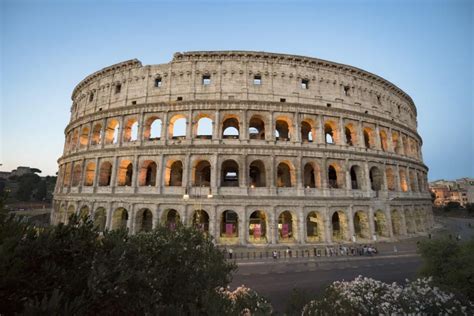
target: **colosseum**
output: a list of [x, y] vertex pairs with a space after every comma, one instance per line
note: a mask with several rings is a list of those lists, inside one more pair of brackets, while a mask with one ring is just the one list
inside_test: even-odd
[[195, 226], [214, 237], [218, 244], [244, 246], [327, 244], [342, 242], [390, 241], [427, 232], [433, 225], [430, 196], [427, 186], [427, 168], [423, 162], [421, 152], [422, 139], [417, 132], [417, 111], [413, 101], [405, 92], [383, 78], [355, 67], [310, 57], [251, 51], [199, 51], [175, 54], [170, 63], [144, 66], [136, 59], [109, 66], [88, 76], [76, 86], [72, 94], [71, 118], [66, 128], [64, 152], [58, 161], [59, 173], [51, 217], [52, 223], [67, 222], [70, 213], [89, 214], [100, 230], [126, 228], [132, 233], [151, 230], [157, 225], [165, 225], [172, 229], [179, 223]]

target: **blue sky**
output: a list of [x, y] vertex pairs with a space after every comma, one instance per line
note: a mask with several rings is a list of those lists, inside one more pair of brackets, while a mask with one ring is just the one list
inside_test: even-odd
[[43, 175], [55, 173], [64, 142], [64, 129], [69, 120], [70, 96], [75, 85], [87, 75], [101, 68], [127, 59], [138, 58], [144, 64], [156, 64], [170, 61], [174, 52], [194, 50], [255, 50], [305, 55], [352, 65], [380, 75], [397, 85], [412, 97], [418, 109], [418, 130], [424, 141], [423, 150], [424, 160], [430, 169], [428, 179], [474, 177], [474, 133], [473, 62], [474, 36], [473, 32], [474, 1], [195, 1], [191, 2], [129, 1], [44, 1], [0, 0], [1, 4], [0, 145], [0, 170], [11, 170], [22, 164], [43, 169]]

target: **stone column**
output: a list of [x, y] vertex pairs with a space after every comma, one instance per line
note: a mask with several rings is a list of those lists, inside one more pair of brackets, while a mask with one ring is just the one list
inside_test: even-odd
[[364, 163], [364, 167], [365, 181], [365, 189], [370, 195], [372, 192], [370, 177], [370, 172], [367, 159], [366, 161], [365, 159]]
[[239, 174], [239, 187], [244, 188], [248, 188], [249, 186], [248, 178], [249, 168], [246, 155], [242, 155], [241, 157], [240, 155]]
[[301, 141], [301, 132], [299, 127], [300, 125], [299, 119], [300, 120], [299, 116], [299, 112], [297, 110], [294, 115], [293, 127], [294, 131], [294, 135], [291, 135], [291, 141], [294, 143], [300, 143]]
[[387, 140], [388, 144], [387, 147], [387, 151], [394, 152], [395, 152], [395, 149], [393, 145], [392, 129], [390, 126], [388, 130]]
[[116, 186], [116, 182], [118, 167], [118, 157], [116, 156], [111, 160], [113, 161], [112, 170], [111, 174], [110, 187], [114, 187]]
[[86, 165], [85, 161], [86, 161], [83, 157], [81, 164], [81, 174], [78, 186], [79, 188], [78, 187], [79, 192], [82, 192], [82, 189], [84, 182], [86, 171]]
[[137, 141], [140, 147], [141, 146], [144, 140], [144, 135], [143, 137], [144, 130], [143, 132], [144, 126], [144, 118], [145, 116], [143, 112], [141, 112], [139, 113], [138, 122]]
[[186, 139], [188, 139], [192, 142], [193, 138], [194, 140], [195, 135], [192, 134], [194, 124], [195, 124], [193, 116], [193, 111], [191, 110], [189, 110], [188, 114], [188, 118], [186, 121]]
[[276, 215], [276, 211], [275, 207], [271, 207], [268, 212], [269, 218], [269, 224], [267, 230], [267, 236], [271, 236], [270, 243], [273, 245], [278, 243], [278, 216]]
[[107, 125], [107, 119], [104, 118], [102, 121], [102, 127], [101, 127], [99, 143], [100, 148], [104, 148], [106, 135]]
[[355, 236], [354, 218], [353, 211], [353, 206], [352, 203], [349, 207], [347, 213], [348, 219], [349, 237], [348, 235], [350, 241], [352, 241], [352, 236]]
[[400, 211], [400, 222], [401, 230], [400, 234], [405, 236], [408, 234], [407, 229], [407, 225], [406, 221], [405, 210], [403, 206], [400, 206], [399, 213]]
[[221, 129], [222, 123], [220, 120], [220, 114], [219, 110], [216, 110], [215, 113], [215, 120], [212, 122], [213, 124], [212, 139], [218, 141], [222, 139], [222, 135]]
[[400, 169], [399, 164], [396, 164], [395, 172], [396, 172], [395, 178], [396, 182], [396, 190], [399, 192], [403, 191], [401, 190], [401, 186]]
[[358, 126], [357, 130], [358, 136], [357, 135], [358, 140], [358, 143], [359, 147], [365, 148], [365, 143], [363, 133], [363, 125], [361, 120], [358, 121]]
[[379, 125], [380, 124], [376, 123], [375, 132], [375, 141], [376, 145], [375, 148], [379, 150], [382, 150], [382, 141], [380, 136], [380, 132]]
[[163, 179], [163, 172], [167, 171], [166, 170], [165, 162], [164, 159], [164, 155], [160, 155], [158, 159], [157, 173], [156, 176], [156, 184], [155, 182], [156, 189], [158, 194], [161, 194], [164, 186]]
[[370, 240], [373, 240], [373, 236], [376, 232], [375, 233], [374, 216], [374, 210], [372, 206], [370, 206], [369, 209], [369, 215], [368, 213], [369, 221], [369, 226], [370, 236]]
[[340, 133], [339, 141], [339, 145], [347, 145], [345, 134], [345, 130], [343, 118], [341, 115], [339, 118], [339, 135]]
[[183, 167], [183, 172], [182, 187], [188, 188], [188, 187], [192, 186], [190, 175], [190, 174], [192, 171], [191, 161], [190, 154], [187, 154], [185, 158], [185, 161]]
[[392, 220], [391, 216], [390, 205], [386, 205], [385, 213], [386, 219], [386, 223], [388, 231], [389, 236], [392, 240], [394, 236], [393, 229]]
[[99, 185], [99, 180], [100, 170], [99, 159], [97, 156], [95, 159], [95, 169], [93, 183], [94, 193], [96, 190], [96, 189]]
[[275, 131], [274, 113], [275, 112], [271, 111], [270, 114], [269, 129], [266, 133], [265, 137], [267, 141], [275, 141], [275, 135], [274, 137]]
[[119, 120], [119, 124], [118, 135], [118, 140], [117, 142], [118, 146], [121, 146], [123, 142], [123, 137], [124, 127], [123, 129], [124, 121], [124, 116], [121, 116]]
[[247, 244], [248, 236], [248, 222], [247, 217], [248, 219], [247, 211], [245, 207], [242, 207], [241, 213], [237, 211], [239, 210], [235, 210], [239, 215], [238, 219], [239, 241], [239, 245], [243, 245]]
[[162, 119], [160, 138], [165, 141], [163, 142], [166, 144], [168, 140], [169, 134], [169, 114], [168, 112], [164, 112]]
[[324, 223], [325, 241], [327, 244], [331, 244], [332, 242], [332, 229], [330, 212], [328, 208], [326, 206], [324, 213], [325, 213], [325, 217], [323, 219]]
[[299, 207], [295, 209], [297, 213], [296, 214], [297, 219], [298, 235], [297, 233], [298, 238], [297, 242], [300, 244], [306, 244], [305, 235], [305, 226], [304, 213], [302, 208], [300, 207]]
[[247, 115], [248, 115], [247, 110], [243, 110], [244, 113], [240, 115], [241, 119], [239, 119], [239, 139], [242, 140], [247, 140], [249, 139], [248, 132], [249, 127], [248, 123], [248, 119]]
[[131, 185], [135, 193], [137, 192], [139, 184], [139, 170], [140, 172], [139, 164], [139, 160], [138, 155], [135, 155], [133, 159], [133, 171]]
[[106, 212], [106, 228], [110, 230], [112, 229], [112, 220], [113, 214], [112, 203], [109, 202], [108, 205]]
[[317, 122], [316, 132], [317, 136], [316, 143], [321, 144], [325, 144], [324, 126], [323, 118], [322, 115], [318, 115], [317, 120], [318, 124]]
[[220, 171], [220, 165], [218, 165], [219, 160], [218, 155], [219, 154], [213, 154], [211, 160], [211, 183], [210, 185], [214, 193], [217, 194], [217, 189], [219, 185]]
[[127, 221], [127, 226], [128, 232], [129, 234], [133, 234], [135, 233], [134, 230], [135, 229], [134, 226], [135, 209], [135, 205], [133, 204], [132, 203], [129, 207], [129, 215]]

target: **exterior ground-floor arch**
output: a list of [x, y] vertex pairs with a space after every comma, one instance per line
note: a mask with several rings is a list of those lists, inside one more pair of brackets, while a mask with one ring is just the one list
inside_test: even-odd
[[281, 201], [272, 202], [267, 200], [260, 205], [243, 201], [241, 205], [228, 203], [224, 200], [209, 198], [204, 205], [198, 207], [193, 201], [185, 204], [181, 200], [169, 200], [162, 204], [149, 201], [137, 203], [127, 203], [104, 199], [96, 201], [86, 200], [63, 200], [54, 202], [55, 207], [51, 219], [57, 223], [66, 222], [69, 214], [90, 214], [95, 226], [100, 231], [119, 229], [127, 229], [130, 234], [150, 231], [158, 224], [173, 230], [179, 224], [196, 227], [213, 236], [217, 244], [258, 246], [273, 245], [278, 246], [331, 244], [342, 243], [371, 243], [375, 241], [388, 241], [409, 236], [426, 233], [434, 225], [428, 204], [416, 204], [404, 205], [400, 203], [381, 208], [381, 203], [357, 203], [357, 205], [340, 203], [336, 206], [328, 207], [326, 201], [312, 204], [302, 200], [286, 206], [281, 205]]

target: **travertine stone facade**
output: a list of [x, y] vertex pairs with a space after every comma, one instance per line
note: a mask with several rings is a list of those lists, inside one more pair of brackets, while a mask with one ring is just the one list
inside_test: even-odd
[[89, 76], [77, 85], [72, 94], [71, 120], [65, 130], [66, 139], [63, 156], [59, 160], [59, 176], [55, 194], [53, 222], [67, 221], [68, 215], [75, 212], [90, 214], [100, 229], [126, 227], [133, 233], [162, 224], [172, 227], [179, 222], [200, 227], [214, 236], [219, 244], [261, 245], [270, 244], [300, 244], [387, 240], [428, 231], [433, 223], [430, 196], [427, 185], [427, 168], [423, 163], [421, 153], [422, 138], [417, 133], [416, 108], [411, 98], [396, 86], [378, 76], [354, 67], [313, 58], [261, 52], [215, 51], [176, 53], [171, 63], [144, 66], [137, 60], [126, 61], [103, 69]]

